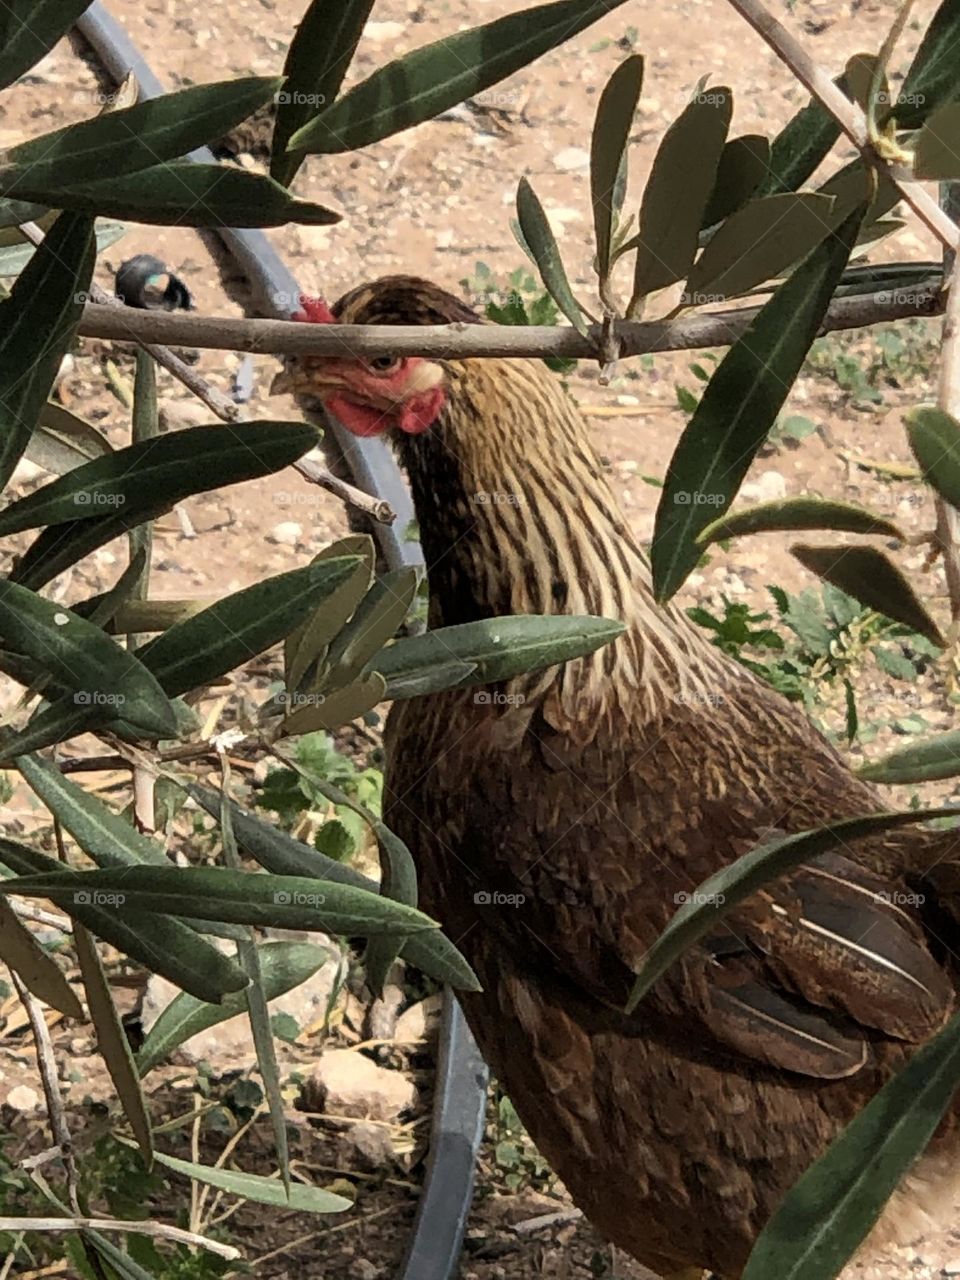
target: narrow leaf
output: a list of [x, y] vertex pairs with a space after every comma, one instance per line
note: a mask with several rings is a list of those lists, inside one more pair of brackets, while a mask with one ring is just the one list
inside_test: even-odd
[[136, 651], [136, 657], [147, 667], [170, 696], [175, 696], [210, 682], [252, 658], [284, 638], [353, 572], [357, 562], [354, 556], [322, 561], [269, 578], [223, 599], [173, 627]]
[[755, 533], [807, 530], [829, 530], [868, 534], [881, 534], [904, 541], [905, 535], [894, 522], [853, 504], [814, 497], [799, 497], [765, 503], [731, 512], [707, 525], [695, 540], [702, 547], [730, 538]]
[[641, 91], [643, 78], [643, 58], [634, 54], [618, 66], [603, 89], [597, 108], [591, 143], [591, 196], [595, 229], [598, 276], [604, 282], [609, 274], [611, 263], [611, 246], [619, 218], [628, 141]]
[[8, 902], [0, 899], [0, 959], [19, 976], [23, 983], [34, 996], [71, 1018], [82, 1021], [86, 1018], [82, 1005], [54, 959], [42, 947], [31, 932], [21, 921]]
[[334, 637], [350, 618], [373, 582], [375, 554], [372, 538], [368, 535], [353, 535], [330, 544], [314, 558], [314, 562], [346, 555], [357, 555], [361, 560], [346, 580], [324, 600], [322, 607], [288, 635], [284, 643], [285, 687], [290, 693], [299, 689], [308, 670], [320, 661]]
[[643, 195], [639, 214], [638, 247], [634, 280], [634, 301], [685, 278], [693, 265], [704, 215], [716, 181], [718, 165], [728, 132], [734, 101], [729, 87], [718, 86], [697, 94], [666, 132], [657, 151]]
[[34, 175], [28, 172], [19, 184], [35, 199], [128, 222], [208, 228], [233, 227], [271, 227], [294, 223], [309, 225], [330, 225], [339, 222], [341, 215], [321, 205], [294, 198], [286, 189], [266, 175], [221, 164], [173, 160], [132, 174], [79, 182], [67, 188], [34, 185]]
[[419, 636], [403, 638], [381, 651], [371, 664], [371, 669], [379, 672], [389, 681], [426, 672], [439, 663], [460, 662], [473, 664], [473, 674], [463, 682], [463, 687], [502, 681], [589, 654], [618, 637], [624, 630], [622, 623], [598, 617], [528, 615], [487, 619], [429, 631]]
[[[248, 980], [236, 964], [186, 926], [177, 921], [127, 910], [116, 899], [116, 893], [107, 893], [105, 897], [82, 880], [75, 893], [65, 893], [60, 901], [65, 911], [83, 924], [93, 933], [143, 965], [151, 972], [159, 974], [203, 1001], [219, 1003], [226, 993], [239, 991]], [[63, 866], [57, 860], [27, 846], [0, 837], [0, 861], [20, 875], [63, 874]]]
[[945, 779], [960, 776], [960, 729], [916, 742], [892, 752], [878, 761], [863, 766], [859, 771], [860, 776], [870, 781], [887, 784], [918, 783]]
[[905, 417], [909, 443], [925, 478], [950, 505], [960, 509], [960, 421], [937, 407], [922, 406], [909, 411]]
[[[771, 145], [769, 169], [756, 193], [759, 196], [795, 191], [815, 172], [839, 138], [841, 132], [838, 122], [814, 99], [810, 104], [798, 111], [774, 139]], [[851, 98], [846, 71], [833, 81], [847, 96]]]
[[701, 221], [701, 230], [719, 223], [745, 204], [755, 193], [769, 169], [770, 143], [764, 135], [743, 135], [727, 142], [722, 151], [716, 170], [714, 187]]
[[906, 578], [885, 554], [875, 547], [847, 546], [816, 547], [800, 544], [789, 549], [807, 569], [860, 602], [923, 635], [934, 644], [944, 648], [946, 641]]
[[444, 662], [437, 662], [431, 668], [409, 673], [399, 673], [388, 680], [384, 692], [384, 701], [396, 701], [421, 696], [462, 685], [469, 685], [477, 669], [476, 664], [455, 660]]
[[133, 866], [90, 871], [61, 870], [37, 875], [18, 876], [0, 883], [0, 893], [48, 898], [69, 910], [86, 893], [92, 901], [104, 896], [115, 899], [115, 909], [152, 918], [159, 914], [189, 915], [194, 918], [279, 928], [315, 930], [358, 936], [412, 933], [437, 929], [435, 922], [415, 909], [343, 884], [297, 877], [247, 873], [213, 866], [160, 868]]
[[320, 689], [338, 689], [357, 678], [369, 662], [396, 634], [407, 615], [417, 587], [418, 575], [414, 567], [406, 566], [382, 575], [364, 596], [350, 621], [340, 632], [331, 644], [325, 659], [322, 679], [316, 687]]
[[81, 294], [88, 287], [94, 264], [92, 224], [89, 218], [62, 213], [8, 296], [0, 302], [0, 490], [6, 485], [30, 438], [82, 312]]
[[331, 1213], [342, 1212], [354, 1206], [352, 1201], [318, 1187], [294, 1183], [289, 1188], [289, 1194], [280, 1181], [271, 1177], [204, 1165], [179, 1159], [158, 1151], [155, 1155], [156, 1161], [177, 1172], [245, 1199], [274, 1206], [283, 1210], [316, 1213]]
[[374, 672], [328, 694], [313, 693], [280, 695], [287, 705], [295, 708], [283, 721], [281, 728], [284, 736], [312, 733], [319, 730], [336, 729], [360, 717], [385, 699], [386, 683], [383, 677]]
[[169, 737], [176, 731], [176, 720], [158, 681], [136, 657], [123, 650], [99, 628], [62, 606], [55, 605], [23, 587], [8, 581], [0, 583], [0, 636], [14, 648], [31, 655], [76, 695], [78, 704], [93, 709], [105, 707], [147, 732]]
[[276, 181], [288, 185], [299, 168], [301, 158], [286, 151], [290, 137], [314, 116], [334, 104], [373, 6], [373, 0], [313, 0], [298, 25], [288, 49], [283, 69], [285, 78], [283, 89], [276, 96], [277, 109], [271, 151], [270, 173]]
[[534, 257], [544, 285], [561, 311], [580, 334], [587, 334], [587, 326], [580, 308], [572, 292], [554, 235], [540, 201], [525, 177], [520, 179], [517, 194], [517, 208], [519, 224], [522, 234]]
[[0, 511], [0, 537], [42, 525], [55, 525], [79, 519], [95, 519], [106, 511], [128, 508], [133, 511], [148, 498], [151, 506], [161, 503], [171, 507], [186, 497], [273, 473], [294, 462], [318, 443], [317, 429], [305, 423], [258, 421], [204, 426], [166, 434], [122, 448], [91, 461]]
[[74, 931], [74, 944], [89, 1009], [96, 1032], [97, 1048], [110, 1076], [145, 1163], [151, 1164], [153, 1151], [152, 1128], [129, 1042], [116, 1007], [96, 948], [87, 930], [80, 924]]
[[391, 62], [346, 93], [343, 97], [292, 136], [288, 148], [292, 152], [335, 154], [364, 147], [434, 117], [521, 69], [549, 50], [575, 36], [620, 5], [623, 0], [559, 0], [555, 3], [537, 5], [436, 41]]
[[686, 305], [722, 302], [779, 275], [821, 243], [828, 230], [833, 202], [829, 197], [814, 193], [791, 193], [764, 197], [751, 201], [729, 217], [706, 246], [690, 272], [684, 289], [683, 300]]
[[956, 55], [960, 34], [960, 0], [942, 0], [923, 38], [898, 94], [893, 110], [899, 129], [917, 129], [930, 114], [941, 105], [956, 100], [960, 94], [960, 62]]
[[0, 9], [0, 89], [6, 88], [37, 64], [70, 29], [83, 12], [89, 7], [91, 0], [5, 0]]
[[181, 156], [225, 134], [270, 100], [282, 84], [278, 78], [248, 77], [195, 86], [137, 103], [133, 106], [70, 125], [21, 144], [7, 151], [0, 169], [0, 190], [4, 195], [34, 200], [38, 191], [59, 191], [89, 180], [91, 173], [108, 173], [117, 178]]
[[702, 554], [696, 540], [701, 530], [732, 502], [753, 459], [778, 414], [809, 350], [848, 258], [862, 215], [861, 207], [834, 233], [827, 236], [798, 269], [777, 289], [715, 371], [671, 459], [657, 513], [651, 556], [656, 593], [661, 602], [674, 595]]

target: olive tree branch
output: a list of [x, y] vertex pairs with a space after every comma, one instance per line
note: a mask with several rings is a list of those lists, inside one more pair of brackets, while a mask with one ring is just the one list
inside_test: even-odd
[[[451, 358], [522, 358], [556, 356], [596, 360], [603, 337], [600, 325], [591, 326], [584, 337], [571, 327], [472, 324], [375, 326], [371, 325], [323, 325], [286, 320], [229, 318], [126, 309], [120, 316], [114, 308], [88, 303], [77, 328], [80, 335], [116, 340], [183, 343], [194, 347], [288, 355], [359, 357], [390, 354]], [[703, 312], [668, 320], [615, 323], [622, 357], [707, 347], [727, 347], [739, 339], [761, 309], [757, 304], [718, 312]], [[937, 285], [905, 286], [834, 299], [825, 316], [820, 333], [857, 328], [904, 318], [942, 314], [945, 304]]]
[[810, 92], [835, 119], [843, 132], [861, 153], [868, 164], [884, 167], [905, 201], [928, 228], [947, 249], [956, 249], [958, 242], [958, 229], [932, 196], [920, 186], [902, 166], [889, 164], [877, 152], [870, 139], [865, 114], [856, 103], [850, 101], [834, 83], [826, 71], [814, 61], [795, 37], [765, 9], [760, 0], [728, 0], [733, 8], [751, 25]]

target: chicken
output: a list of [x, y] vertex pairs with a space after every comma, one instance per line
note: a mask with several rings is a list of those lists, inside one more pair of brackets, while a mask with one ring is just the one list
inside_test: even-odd
[[[395, 705], [387, 721], [387, 823], [408, 843], [419, 865], [423, 908], [438, 919], [478, 972], [484, 991], [464, 997], [465, 1012], [482, 1050], [538, 1146], [591, 1221], [613, 1242], [662, 1275], [696, 1266], [728, 1280], [738, 1277], [757, 1235], [790, 1186], [912, 1052], [940, 1029], [956, 1004], [953, 899], [930, 868], [958, 861], [957, 836], [910, 827], [827, 853], [753, 895], [667, 973], [630, 1017], [623, 1011], [635, 972], [686, 894], [773, 831], [789, 833], [887, 808], [877, 791], [858, 778], [798, 709], [710, 644], [677, 607], [656, 605], [646, 561], [596, 460], [579, 410], [541, 361], [341, 358], [289, 360], [278, 386], [324, 403], [359, 436], [389, 431], [410, 480], [429, 578], [431, 627], [515, 613], [594, 614], [623, 620], [626, 633], [593, 655], [484, 691], [452, 690]], [[953, 1211], [957, 1117], [951, 1114], [886, 1209], [867, 1246], [910, 1240]], [[307, 317], [323, 322], [432, 324], [480, 319], [460, 301], [427, 281], [393, 276], [348, 292], [332, 309], [311, 302]]]

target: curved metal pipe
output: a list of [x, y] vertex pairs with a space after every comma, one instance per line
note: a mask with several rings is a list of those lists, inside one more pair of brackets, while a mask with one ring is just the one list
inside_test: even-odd
[[[473, 1193], [476, 1158], [484, 1126], [488, 1072], [452, 990], [445, 987], [430, 1148], [425, 1179], [409, 1248], [396, 1280], [452, 1280], [456, 1270]], [[388, 502], [398, 516], [394, 525], [376, 524], [374, 531], [388, 568], [423, 564], [418, 543], [403, 536], [414, 514], [409, 492], [394, 459], [380, 440], [355, 438], [329, 415], [325, 421], [358, 487]], [[216, 232], [234, 261], [243, 269], [265, 314], [277, 317], [290, 313], [286, 301], [300, 293], [294, 277], [262, 231], [246, 229], [221, 229]], [[96, 0], [75, 24], [111, 77], [118, 83], [133, 71], [144, 99], [160, 95], [166, 90], [122, 27]], [[211, 151], [202, 147], [189, 156], [198, 162], [217, 163]]]

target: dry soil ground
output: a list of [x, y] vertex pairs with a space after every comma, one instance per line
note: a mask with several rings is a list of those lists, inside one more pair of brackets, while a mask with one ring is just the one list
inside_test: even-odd
[[[627, 50], [646, 55], [646, 82], [631, 154], [634, 200], [662, 134], [702, 75], [733, 86], [737, 101], [733, 132], [775, 132], [805, 97], [723, 0], [681, 0], [655, 5], [629, 1], [593, 28], [479, 99], [478, 109], [433, 122], [352, 155], [310, 160], [296, 183], [299, 191], [343, 211], [345, 221], [333, 228], [285, 228], [267, 233], [307, 291], [332, 297], [363, 280], [394, 271], [421, 274], [473, 296], [477, 263], [485, 262], [502, 281], [523, 262], [508, 226], [519, 176], [527, 174], [548, 209], [576, 287], [591, 296], [591, 224], [585, 149], [598, 91]], [[787, 407], [819, 428], [796, 449], [785, 446], [760, 460], [748, 480], [772, 495], [810, 492], [848, 498], [896, 515], [912, 532], [932, 526], [931, 505], [915, 482], [894, 482], [844, 461], [843, 453], [908, 464], [900, 411], [930, 393], [938, 327], [932, 322], [895, 384], [884, 383], [880, 403], [857, 408], [830, 377], [803, 376]], [[152, 586], [156, 596], [220, 595], [302, 562], [345, 527], [338, 502], [290, 474], [192, 499], [185, 506], [198, 535], [187, 541], [174, 520], [163, 521]], [[113, 9], [169, 87], [244, 74], [277, 72], [304, 0], [215, 0], [200, 7], [184, 0], [113, 0]], [[662, 355], [648, 368], [625, 366], [613, 385], [600, 387], [595, 370], [583, 364], [569, 380], [638, 533], [649, 537], [657, 493], [640, 477], [661, 476], [684, 420], [674, 385], [696, 386], [687, 355]], [[245, 1209], [234, 1223], [259, 1276], [310, 1274], [340, 1280], [392, 1275], [415, 1202], [420, 1165], [394, 1179], [361, 1177], [359, 1210], [352, 1221], [316, 1237], [316, 1222]], [[491, 1145], [486, 1146], [462, 1273], [466, 1280], [543, 1276], [638, 1275], [630, 1262], [610, 1258], [588, 1227], [574, 1224], [519, 1241], [505, 1225], [564, 1204], [562, 1191], [509, 1193]], [[0, 95], [0, 147], [94, 112], [106, 86], [88, 52], [65, 40], [17, 87]], [[241, 315], [248, 297], [243, 282], [195, 231], [132, 226], [125, 238], [102, 256], [97, 277], [108, 288], [119, 261], [143, 250], [155, 253], [187, 282], [202, 313]], [[347, 82], [359, 79], [398, 53], [524, 6], [522, 0], [452, 0], [434, 4], [378, 0]], [[785, 538], [772, 536], [741, 542], [690, 579], [684, 599], [716, 607], [722, 594], [766, 608], [769, 581], [795, 591], [811, 583], [786, 550]], [[895, 11], [889, 0], [860, 4], [799, 1], [775, 8], [833, 73], [853, 51], [876, 48]], [[103, 362], [109, 354], [128, 375], [128, 358], [87, 341], [59, 390], [64, 402], [123, 442], [129, 415], [107, 384]], [[870, 668], [860, 681], [861, 708], [882, 722], [920, 709], [930, 732], [951, 725], [953, 712], [943, 679], [934, 672], [908, 693]], [[929, 1279], [960, 1254], [960, 1237], [944, 1234], [925, 1238], [873, 1269], [851, 1268], [858, 1280]], [[56, 585], [63, 599], [76, 599], [112, 579], [126, 552], [107, 547]], [[275, 362], [266, 354], [255, 359], [256, 389], [251, 411], [265, 417], [289, 417], [292, 406], [267, 394]], [[935, 245], [910, 225], [874, 256], [881, 259], [935, 259]], [[170, 429], [208, 419], [162, 375], [163, 414]], [[29, 1070], [29, 1053], [7, 1026], [0, 1103]], [[305, 1158], [329, 1169], [349, 1164], [333, 1139], [304, 1136]], [[199, 366], [211, 381], [227, 390], [237, 358], [204, 351]], [[239, 163], [261, 164], [264, 133], [252, 128], [238, 135]], [[901, 44], [904, 66], [934, 6], [923, 0]], [[943, 617], [942, 574], [935, 568], [920, 585]], [[8, 815], [14, 827], [34, 821], [19, 791]], [[871, 364], [872, 337], [852, 348], [861, 368]], [[299, 525], [290, 542], [273, 538], [278, 523]], [[903, 557], [908, 571], [918, 572], [924, 556], [917, 549]], [[887, 727], [868, 749], [875, 753], [893, 741]], [[830, 365], [847, 349], [836, 341], [825, 357]]]

